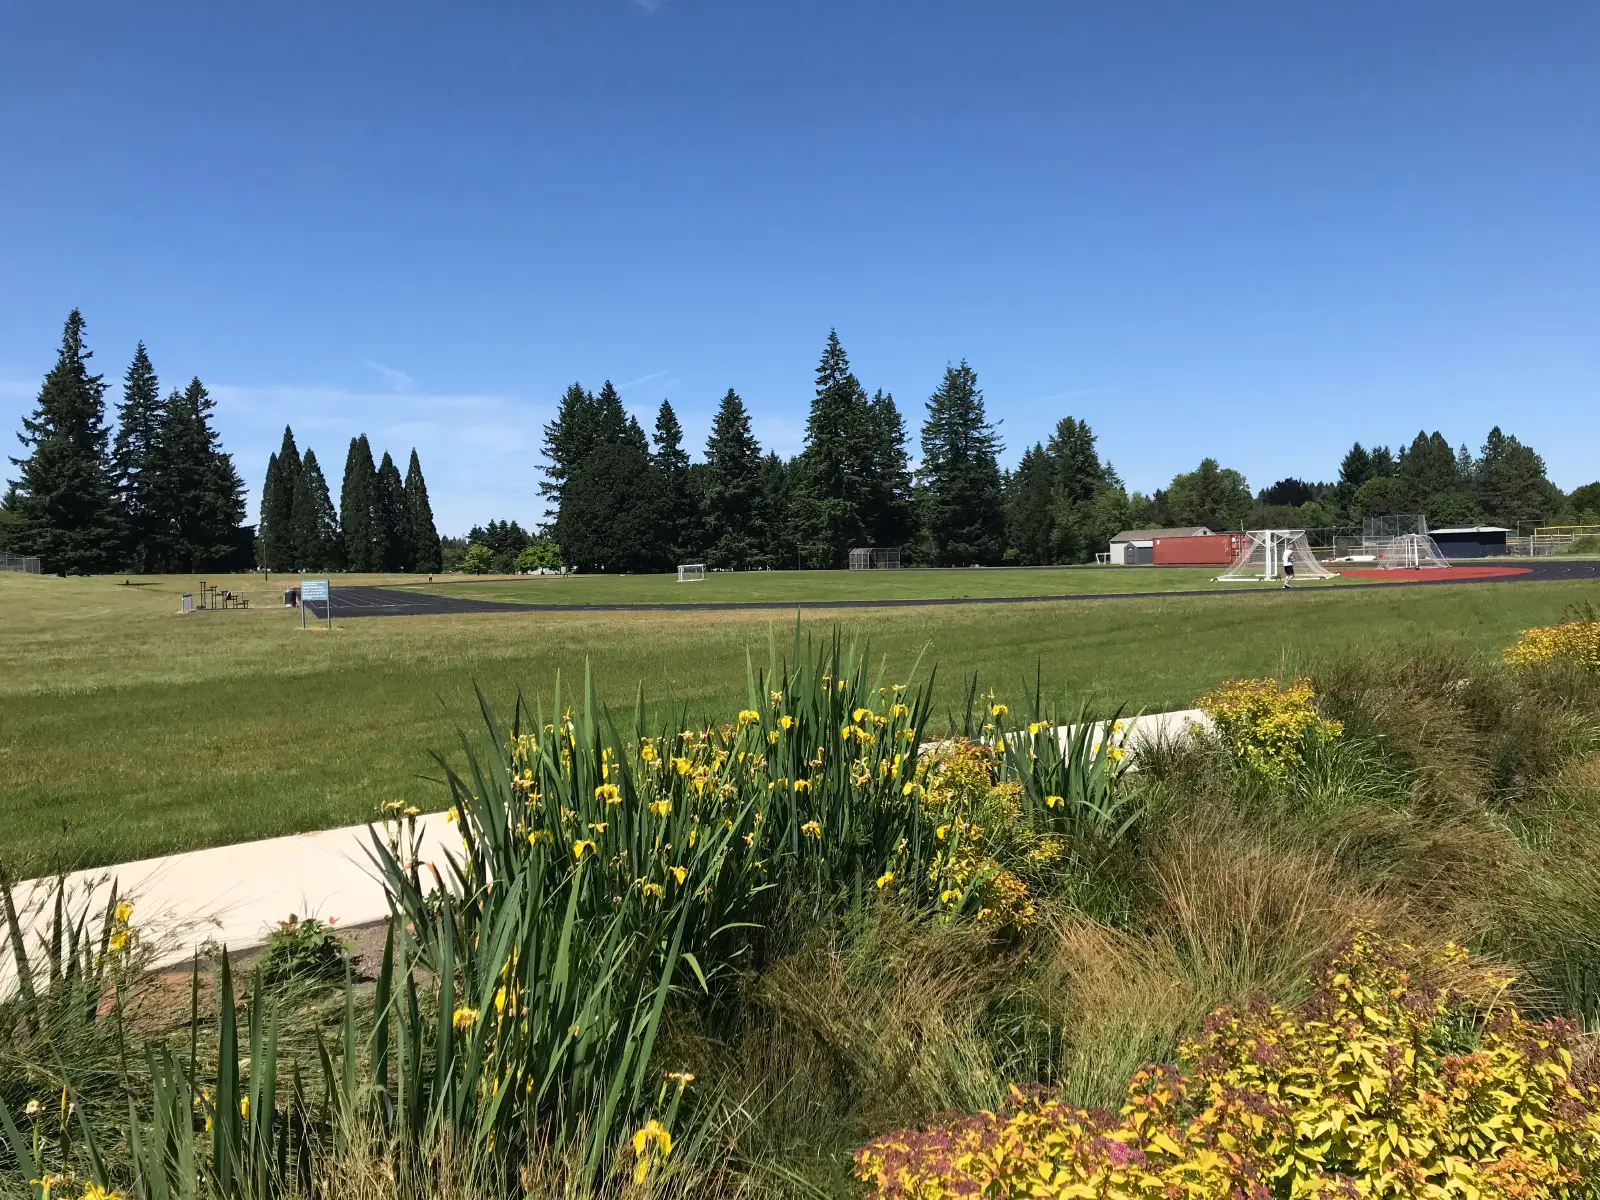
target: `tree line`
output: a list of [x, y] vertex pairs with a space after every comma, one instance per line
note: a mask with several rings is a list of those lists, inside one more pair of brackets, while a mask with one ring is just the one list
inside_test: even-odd
[[[1538, 453], [1495, 427], [1476, 456], [1426, 432], [1399, 452], [1353, 446], [1333, 484], [1286, 478], [1253, 494], [1243, 474], [1209, 457], [1149, 495], [1128, 491], [1086, 420], [1063, 416], [1049, 438], [1026, 448], [1013, 471], [1000, 469], [1003, 445], [987, 413], [976, 373], [966, 361], [950, 368], [924, 408], [918, 467], [912, 471], [907, 428], [891, 393], [866, 394], [836, 334], [831, 332], [819, 363], [802, 452], [788, 461], [758, 445], [744, 400], [730, 388], [716, 411], [702, 462], [690, 463], [677, 415], [663, 401], [649, 436], [608, 381], [596, 394], [574, 383], [544, 433], [549, 532], [567, 564], [583, 571], [651, 571], [694, 560], [723, 569], [842, 566], [854, 546], [899, 547], [905, 561], [936, 566], [1088, 562], [1124, 529], [1204, 526], [1217, 530], [1290, 526], [1330, 532], [1378, 515], [1421, 512], [1435, 527], [1468, 522], [1600, 521], [1600, 483], [1564, 495], [1548, 478]], [[479, 563], [511, 564], [514, 552], [486, 549]]]
[[334, 507], [326, 478], [311, 447], [301, 457], [291, 428], [286, 426], [281, 448], [269, 457], [263, 484], [257, 547], [258, 563], [267, 570], [289, 571], [436, 572], [443, 570], [441, 545], [418, 455], [413, 447], [404, 480], [387, 450], [376, 464], [365, 433], [351, 439], [344, 467], [338, 509]]
[[18, 437], [28, 454], [9, 460], [19, 471], [0, 501], [0, 549], [41, 558], [44, 570], [60, 573], [231, 571], [249, 566], [252, 529], [242, 524], [245, 513], [244, 486], [212, 423], [214, 402], [198, 377], [163, 396], [156, 371], [141, 341], [125, 374], [114, 435], [107, 423], [105, 377], [91, 372], [83, 315], [76, 309], [67, 317], [57, 361], [44, 379], [32, 414], [24, 418]]

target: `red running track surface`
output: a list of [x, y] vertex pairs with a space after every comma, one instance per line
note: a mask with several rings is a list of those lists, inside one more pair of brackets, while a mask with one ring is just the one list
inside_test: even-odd
[[1395, 581], [1443, 581], [1505, 577], [1532, 574], [1531, 568], [1511, 566], [1452, 566], [1443, 568], [1393, 569], [1344, 569], [1340, 573], [1346, 576]]

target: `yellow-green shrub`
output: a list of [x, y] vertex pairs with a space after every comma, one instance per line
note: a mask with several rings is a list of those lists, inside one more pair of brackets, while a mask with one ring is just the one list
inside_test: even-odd
[[1223, 740], [1237, 757], [1248, 766], [1269, 776], [1282, 777], [1302, 762], [1308, 746], [1320, 741], [1336, 741], [1344, 731], [1340, 722], [1323, 718], [1317, 710], [1315, 692], [1309, 679], [1302, 678], [1282, 687], [1273, 679], [1230, 679], [1199, 698], [1198, 705], [1212, 720]]
[[1531, 628], [1523, 631], [1517, 642], [1503, 652], [1505, 661], [1515, 667], [1527, 667], [1551, 663], [1567, 663], [1587, 670], [1600, 672], [1600, 619], [1579, 617], [1548, 626]]
[[881, 1200], [953, 1200], [958, 1197], [1232, 1198], [1355, 1196], [1482, 1200], [1593, 1197], [1600, 1164], [1600, 1088], [1573, 1078], [1569, 1025], [1532, 1023], [1494, 997], [1504, 981], [1464, 971], [1465, 954], [1453, 948], [1431, 955], [1362, 934], [1323, 971], [1314, 999], [1296, 1009], [1262, 1005], [1218, 1012], [1180, 1052], [1187, 1067], [1151, 1066], [1133, 1076], [1120, 1114], [1094, 1113], [1016, 1090], [1011, 1106], [932, 1129], [891, 1134], [857, 1152], [857, 1173]]

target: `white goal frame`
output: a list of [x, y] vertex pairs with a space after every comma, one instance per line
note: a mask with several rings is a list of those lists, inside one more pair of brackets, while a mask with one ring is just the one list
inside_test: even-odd
[[1275, 529], [1248, 531], [1249, 543], [1239, 554], [1232, 565], [1215, 581], [1222, 582], [1273, 582], [1283, 578], [1283, 567], [1286, 554], [1293, 553], [1294, 578], [1298, 580], [1323, 580], [1335, 577], [1313, 554], [1305, 530]]
[[1395, 537], [1381, 549], [1373, 565], [1381, 569], [1409, 569], [1448, 568], [1451, 564], [1432, 537], [1425, 533], [1409, 533]]
[[680, 564], [677, 568], [677, 582], [682, 583], [704, 581], [706, 568], [704, 563], [695, 563], [691, 564]]

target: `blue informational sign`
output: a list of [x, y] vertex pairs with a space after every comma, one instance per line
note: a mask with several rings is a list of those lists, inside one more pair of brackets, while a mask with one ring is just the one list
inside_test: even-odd
[[310, 600], [325, 601], [329, 599], [329, 582], [325, 580], [303, 580], [300, 585], [300, 592], [302, 601]]

